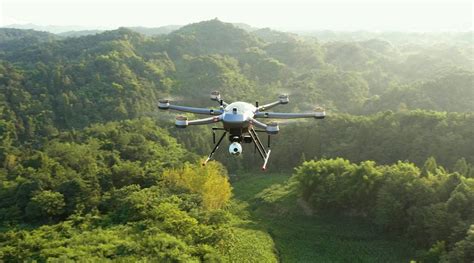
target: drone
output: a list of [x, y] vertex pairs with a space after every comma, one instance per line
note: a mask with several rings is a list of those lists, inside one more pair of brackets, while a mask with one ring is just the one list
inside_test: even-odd
[[[222, 128], [214, 127], [212, 129], [214, 147], [209, 155], [202, 165], [206, 165], [211, 159], [225, 137], [229, 132], [229, 153], [234, 156], [242, 155], [242, 143], [253, 143], [256, 149], [263, 160], [262, 170], [266, 170], [271, 151], [270, 146], [270, 136], [278, 134], [279, 130], [279, 126], [277, 122], [271, 122], [267, 124], [256, 120], [260, 118], [279, 119], [312, 118], [319, 119], [324, 119], [326, 115], [325, 110], [318, 106], [314, 112], [300, 113], [265, 112], [276, 106], [289, 103], [289, 96], [285, 94], [279, 96], [277, 101], [260, 106], [257, 101], [255, 105], [245, 102], [239, 101], [228, 104], [221, 97], [219, 91], [213, 91], [210, 96], [211, 100], [216, 101], [220, 104], [219, 109], [201, 108], [173, 105], [168, 99], [159, 100], [158, 108], [162, 110], [175, 110], [179, 111], [212, 116], [207, 118], [188, 120], [188, 116], [178, 115], [174, 123], [177, 128], [185, 128], [191, 125], [199, 125], [214, 124], [220, 122], [224, 123]], [[257, 133], [267, 133], [267, 147], [264, 146]], [[216, 144], [216, 130], [224, 131]]]

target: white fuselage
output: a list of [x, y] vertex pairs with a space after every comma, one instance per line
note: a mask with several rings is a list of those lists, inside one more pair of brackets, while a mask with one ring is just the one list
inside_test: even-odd
[[233, 128], [248, 128], [250, 121], [254, 116], [257, 109], [254, 105], [244, 102], [235, 102], [230, 104], [225, 107], [222, 119], [223, 125], [224, 123], [224, 128], [228, 129]]

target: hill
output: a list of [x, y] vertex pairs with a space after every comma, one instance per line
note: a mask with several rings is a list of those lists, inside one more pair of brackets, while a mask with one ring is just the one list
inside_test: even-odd
[[149, 36], [155, 36], [159, 35], [168, 34], [182, 27], [183, 26], [177, 25], [166, 25], [168, 26], [156, 27], [129, 27], [130, 30]]
[[0, 28], [0, 52], [3, 50], [14, 50], [18, 51], [30, 45], [35, 45], [46, 42], [52, 42], [61, 38], [51, 33], [31, 30], [22, 30], [11, 28]]
[[58, 33], [59, 36], [64, 37], [79, 37], [83, 36], [92, 35], [104, 32], [101, 30], [78, 30], [76, 31], [68, 31], [60, 33]]
[[31, 30], [48, 32], [54, 34], [60, 34], [66, 32], [76, 31], [93, 30], [105, 30], [104, 28], [96, 27], [77, 26], [71, 25], [72, 26], [50, 25], [38, 25], [30, 23], [26, 23], [28, 24], [12, 24], [4, 26], [7, 28], [12, 28], [26, 30]]

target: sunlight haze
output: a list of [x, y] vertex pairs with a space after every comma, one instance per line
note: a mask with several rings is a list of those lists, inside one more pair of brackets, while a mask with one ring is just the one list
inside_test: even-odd
[[244, 23], [256, 27], [269, 27], [281, 30], [330, 30], [353, 31], [358, 30], [381, 31], [463, 31], [472, 30], [472, 2], [463, 0], [445, 1], [428, 1], [424, 0], [406, 1], [383, 0], [379, 1], [352, 1], [346, 0], [329, 1], [325, 0], [309, 1], [291, 1], [287, 0], [277, 1], [234, 1], [191, 1], [187, 0], [169, 1], [124, 0], [114, 1], [109, 0], [91, 1], [65, 0], [61, 1], [49, 0], [1, 0], [0, 26], [5, 26], [13, 24], [24, 24], [74, 26], [105, 29], [123, 26], [138, 26], [155, 27], [167, 25], [181, 25], [216, 18], [226, 22]]

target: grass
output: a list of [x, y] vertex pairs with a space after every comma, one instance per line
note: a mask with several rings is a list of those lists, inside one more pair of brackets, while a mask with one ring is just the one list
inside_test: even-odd
[[383, 234], [374, 226], [360, 219], [330, 215], [318, 214], [311, 216], [305, 215], [297, 205], [294, 199], [289, 207], [282, 209], [283, 213], [274, 212], [275, 210], [255, 201], [254, 197], [263, 190], [274, 184], [284, 184], [290, 175], [280, 174], [265, 174], [248, 175], [239, 176], [233, 183], [235, 198], [249, 203], [253, 221], [258, 223], [256, 227], [261, 228], [268, 232], [273, 238], [278, 255], [281, 262], [408, 262], [415, 252], [406, 240], [395, 239]]
[[263, 262], [274, 263], [278, 262], [278, 259], [274, 252], [274, 243], [270, 235], [266, 232], [260, 229], [244, 228], [235, 227], [233, 230], [233, 235], [231, 240], [232, 246], [229, 246], [226, 250], [226, 257], [220, 259], [224, 262]]
[[236, 178], [234, 178], [232, 183], [234, 196], [239, 200], [244, 201], [251, 201], [252, 198], [264, 189], [274, 184], [280, 184], [284, 183], [291, 176], [287, 174], [280, 174], [272, 173], [274, 174], [265, 173], [256, 174], [246, 174], [240, 175]]

